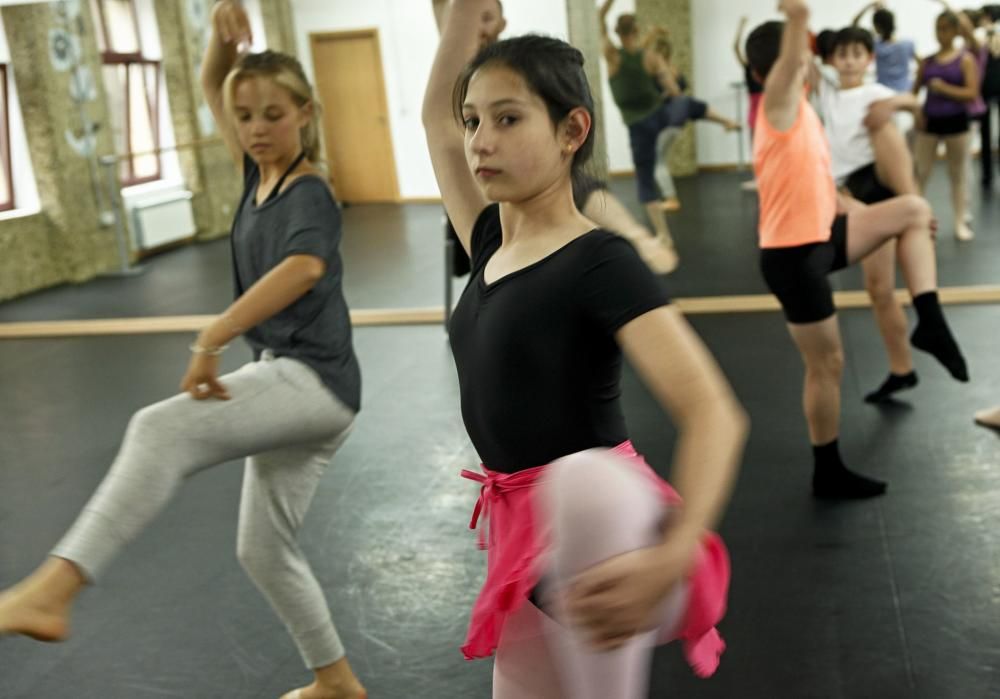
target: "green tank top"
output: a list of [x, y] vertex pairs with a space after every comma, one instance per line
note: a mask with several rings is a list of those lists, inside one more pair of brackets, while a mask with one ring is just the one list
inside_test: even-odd
[[614, 100], [621, 112], [625, 122], [629, 126], [643, 119], [657, 109], [663, 100], [661, 92], [654, 78], [643, 67], [643, 50], [633, 54], [619, 48], [620, 65], [619, 70], [608, 80]]

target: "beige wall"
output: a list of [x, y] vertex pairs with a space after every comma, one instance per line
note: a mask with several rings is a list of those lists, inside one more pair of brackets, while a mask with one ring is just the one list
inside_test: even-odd
[[[85, 140], [82, 110], [97, 128], [91, 151], [104, 154], [110, 150], [105, 97], [100, 84], [100, 64], [89, 13], [81, 16], [83, 32], [77, 35], [75, 21], [66, 21], [51, 4], [4, 6], [2, 11], [31, 157], [38, 185], [42, 214], [0, 221], [0, 300], [60, 282], [84, 280], [116, 265], [116, 247], [113, 229], [99, 225], [99, 213], [105, 203], [95, 189], [100, 174], [92, 158], [77, 153], [69, 139]], [[96, 99], [76, 104], [70, 95], [71, 68], [55, 65], [50, 57], [50, 29], [62, 29], [79, 43], [79, 61], [72, 61], [95, 76]]]
[[[228, 152], [218, 139], [218, 135], [200, 89], [200, 62], [209, 37], [209, 19], [207, 15], [199, 16], [191, 10], [192, 5], [208, 9], [207, 5], [189, 4], [189, 0], [157, 0], [156, 5], [158, 23], [163, 51], [163, 70], [169, 94], [171, 116], [182, 174], [187, 187], [194, 195], [192, 200], [199, 240], [213, 239], [227, 235], [240, 192], [240, 182]], [[172, 27], [173, 31], [162, 31], [166, 27]]]
[[[6, 6], [0, 9], [5, 27], [42, 208], [41, 214], [0, 221], [0, 301], [57, 284], [84, 281], [118, 266], [117, 241], [113, 227], [101, 225], [101, 212], [108, 210], [106, 181], [95, 158], [113, 152], [100, 61], [89, 5], [83, 1], [79, 21], [60, 15], [60, 5], [46, 3]], [[200, 91], [198, 74], [209, 27], [208, 16], [198, 14], [211, 4], [180, 0], [156, 0], [155, 4], [163, 53], [163, 75], [168, 90], [172, 124], [177, 144], [199, 143], [217, 138]], [[240, 191], [240, 180], [225, 148], [219, 142], [179, 148], [181, 172], [191, 192], [199, 240], [227, 235]], [[71, 69], [59, 70], [50, 57], [50, 29], [62, 28], [76, 37], [81, 49], [80, 63], [88, 69], [95, 82], [95, 98], [77, 105], [70, 96]], [[260, 0], [269, 47], [295, 53], [294, 28], [288, 0]], [[77, 152], [69, 140], [82, 138], [81, 107], [97, 127], [90, 158]]]

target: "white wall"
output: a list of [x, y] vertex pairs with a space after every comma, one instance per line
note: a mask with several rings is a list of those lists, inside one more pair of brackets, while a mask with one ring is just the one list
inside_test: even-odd
[[[400, 193], [402, 197], [432, 197], [438, 194], [420, 122], [421, 100], [438, 40], [430, 0], [333, 0], [292, 0], [299, 54], [310, 79], [314, 76], [309, 39], [309, 33], [378, 28]], [[737, 94], [731, 83], [742, 82], [743, 74], [730, 49], [740, 15], [748, 15], [750, 28], [765, 20], [778, 18], [775, 0], [692, 0], [693, 60], [693, 93], [727, 116], [746, 115], [745, 93]], [[566, 0], [504, 0], [508, 26], [505, 37], [534, 31], [567, 39]], [[915, 38], [921, 53], [932, 51], [935, 45], [933, 26], [940, 5], [929, 0], [897, 0], [888, 4], [896, 12], [900, 36]], [[603, 88], [604, 116], [610, 170], [632, 170], [627, 130], [609, 92], [605, 63], [602, 58], [600, 68]], [[714, 125], [697, 124], [698, 161], [703, 165], [733, 164], [739, 161], [739, 138]], [[814, 29], [845, 26], [866, 0], [854, 0], [843, 4], [813, 0]], [[618, 14], [635, 11], [635, 0], [617, 0], [609, 16], [609, 33]], [[596, 9], [602, 0], [594, 0]], [[750, 139], [744, 139], [748, 151]]]
[[[438, 192], [426, 147], [420, 115], [422, 99], [438, 39], [430, 0], [368, 0], [361, 2], [342, 0], [292, 0], [299, 55], [310, 78], [314, 75], [309, 38], [309, 33], [378, 28], [391, 130], [394, 148], [401, 197], [437, 197]], [[561, 0], [505, 0], [504, 7], [508, 22], [508, 36], [534, 31], [566, 39], [568, 30], [565, 6]]]
[[[713, 106], [719, 112], [735, 116], [737, 108], [736, 91], [729, 85], [743, 80], [743, 73], [731, 49], [740, 15], [749, 16], [748, 31], [763, 21], [782, 18], [775, 10], [777, 3], [772, 0], [692, 0], [692, 18], [694, 37], [694, 59], [693, 93]], [[896, 15], [897, 33], [900, 38], [911, 38], [917, 42], [918, 53], [925, 55], [935, 49], [934, 22], [942, 7], [938, 3], [927, 0], [896, 0], [886, 3]], [[703, 165], [730, 164], [738, 161], [738, 137], [725, 133], [717, 125], [697, 124], [698, 161]], [[858, 10], [866, 4], [866, 0], [849, 0], [845, 2], [832, 2], [828, 0], [813, 0], [811, 25], [816, 32], [826, 28], [840, 28], [849, 24]], [[740, 107], [745, 120], [747, 106], [744, 98]], [[864, 25], [871, 30], [870, 13]], [[750, 138], [745, 138], [748, 149]]]

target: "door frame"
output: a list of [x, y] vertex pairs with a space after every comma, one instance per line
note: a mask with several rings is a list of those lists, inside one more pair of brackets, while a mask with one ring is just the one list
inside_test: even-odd
[[[320, 70], [316, 58], [316, 51], [317, 45], [325, 41], [360, 38], [370, 38], [374, 40], [375, 50], [377, 95], [386, 116], [385, 117], [391, 165], [389, 174], [393, 193], [389, 199], [374, 201], [364, 203], [374, 203], [383, 202], [398, 203], [402, 201], [399, 186], [394, 142], [391, 123], [391, 116], [388, 106], [387, 91], [385, 85], [384, 72], [379, 31], [377, 27], [350, 30], [311, 32], [309, 36], [310, 51], [313, 64], [314, 75]], [[324, 114], [329, 111], [329, 106], [323, 103]], [[316, 91], [318, 96], [319, 91], [317, 86]]]

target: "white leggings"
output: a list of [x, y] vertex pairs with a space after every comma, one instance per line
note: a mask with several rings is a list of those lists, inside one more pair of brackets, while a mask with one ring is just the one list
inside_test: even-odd
[[325, 468], [350, 431], [355, 412], [335, 398], [312, 369], [295, 359], [266, 357], [220, 378], [232, 399], [197, 401], [184, 393], [139, 410], [131, 419], [120, 451], [104, 480], [52, 555], [74, 562], [92, 582], [126, 543], [136, 537], [166, 505], [186, 478], [209, 467], [246, 456], [236, 551], [240, 562], [288, 628], [308, 668], [326, 667], [345, 654], [320, 586], [298, 546], [296, 536]]
[[[562, 626], [528, 601], [506, 621], [495, 659], [493, 682], [493, 699], [646, 699], [653, 647], [674, 637], [686, 606], [687, 586], [679, 584], [663, 603], [660, 628], [636, 636], [617, 650], [606, 652], [593, 651], [575, 628]], [[552, 546], [545, 583], [558, 589], [582, 571], [614, 556], [657, 544], [661, 539], [660, 527], [666, 513], [661, 498], [635, 468], [607, 450], [590, 450], [554, 461], [540, 493], [549, 515]]]

